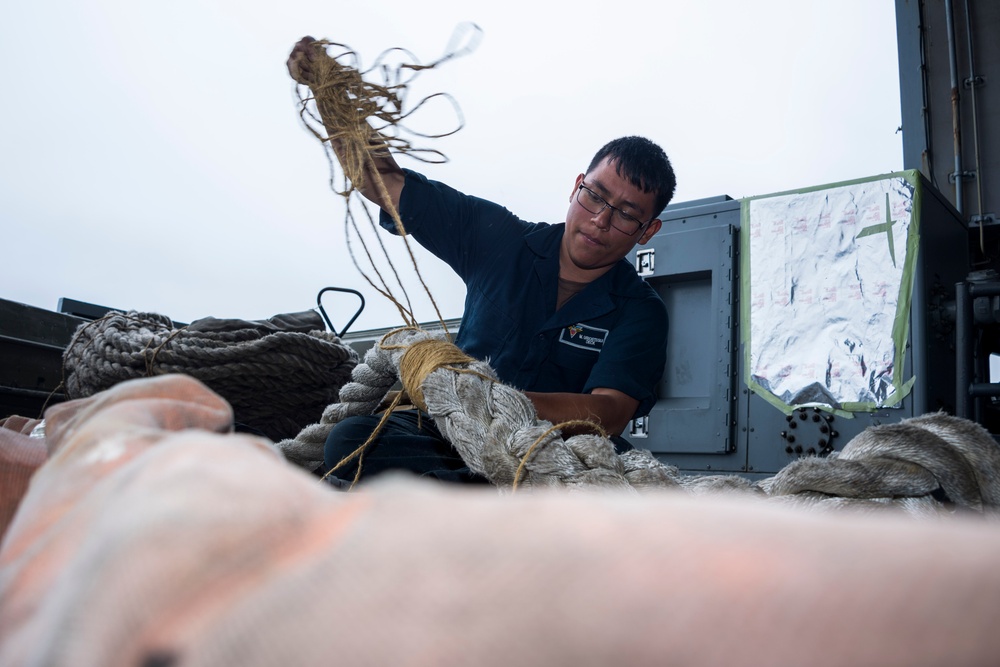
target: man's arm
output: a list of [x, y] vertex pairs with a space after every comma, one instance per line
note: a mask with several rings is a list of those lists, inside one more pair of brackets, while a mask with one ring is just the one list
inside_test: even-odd
[[[525, 392], [526, 396], [532, 401], [540, 418], [555, 424], [573, 420], [585, 420], [598, 423], [609, 435], [619, 435], [630, 421], [639, 405], [639, 401], [618, 390], [607, 388], [594, 388], [590, 394]], [[568, 429], [569, 434], [583, 433], [586, 429]]]
[[[364, 171], [358, 191], [367, 199], [384, 210], [399, 210], [400, 197], [405, 180], [405, 175], [375, 131], [369, 127], [370, 133], [369, 145], [376, 149], [370, 153], [372, 159], [364, 161]], [[333, 65], [340, 67], [312, 37], [305, 36], [295, 45], [287, 61], [288, 71], [292, 78], [300, 84], [311, 86], [316, 82], [320, 59], [326, 59]], [[336, 124], [330, 116], [330, 110], [318, 102], [317, 107], [328, 133], [331, 146], [342, 166], [348, 163], [347, 148], [335, 129]], [[380, 178], [386, 189], [384, 193], [377, 187], [376, 178]]]

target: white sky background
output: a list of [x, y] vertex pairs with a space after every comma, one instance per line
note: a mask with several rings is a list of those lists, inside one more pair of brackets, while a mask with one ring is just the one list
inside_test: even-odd
[[[54, 310], [60, 297], [161, 314], [183, 322], [207, 316], [255, 319], [312, 308], [319, 289], [330, 284], [361, 289], [369, 303], [353, 330], [401, 324], [394, 307], [367, 287], [344, 249], [344, 201], [330, 191], [323, 148], [300, 124], [285, 63], [289, 50], [303, 34], [350, 44], [368, 65], [387, 47], [406, 47], [425, 63], [440, 57], [457, 25], [474, 21], [484, 32], [478, 51], [420, 75], [410, 100], [441, 90], [457, 98], [467, 125], [458, 135], [428, 143], [450, 157], [445, 166], [399, 161], [465, 191], [497, 201], [527, 220], [562, 222], [574, 179], [606, 140], [626, 134], [643, 134], [664, 146], [678, 174], [677, 202], [724, 194], [740, 198], [901, 170], [902, 148], [893, 1], [707, 0], [700, 2], [487, 2], [387, 0], [371, 2], [224, 0], [37, 0], [6, 3], [0, 11], [0, 297]], [[445, 317], [460, 317], [465, 288], [444, 264], [420, 251], [417, 262]], [[419, 321], [437, 319], [407, 266], [400, 240], [385, 236], [414, 298]], [[354, 300], [326, 301], [338, 329], [353, 312]], [[440, 119], [425, 117], [428, 129], [442, 126]]]

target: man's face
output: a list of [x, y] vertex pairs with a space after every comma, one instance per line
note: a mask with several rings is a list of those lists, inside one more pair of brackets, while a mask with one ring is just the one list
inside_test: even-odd
[[[560, 252], [560, 274], [564, 279], [588, 282], [598, 277], [630, 252], [635, 244], [645, 244], [659, 229], [662, 223], [657, 219], [650, 221], [658, 212], [653, 210], [655, 194], [642, 191], [617, 173], [614, 164], [605, 159], [587, 174], [580, 174], [576, 179], [566, 220], [566, 229]], [[643, 223], [651, 221], [632, 236], [615, 228], [612, 223], [621, 226], [619, 215], [609, 207], [600, 210], [602, 204], [594, 205], [593, 200], [584, 199], [586, 206], [580, 202], [581, 184], [612, 206]]]

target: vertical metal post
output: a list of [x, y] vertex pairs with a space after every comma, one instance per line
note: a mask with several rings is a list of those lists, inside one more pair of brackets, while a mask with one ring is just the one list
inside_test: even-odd
[[955, 416], [969, 418], [970, 387], [972, 380], [972, 362], [973, 322], [971, 296], [966, 282], [958, 282], [956, 286], [956, 389]]
[[980, 218], [980, 228], [982, 228], [984, 211], [983, 196], [983, 180], [980, 151], [978, 108], [976, 92], [979, 78], [976, 72], [974, 56], [974, 39], [972, 27], [973, 22], [969, 0], [965, 0], [964, 6], [965, 14], [965, 28], [967, 44], [967, 52], [969, 72], [968, 83], [970, 90], [972, 117], [972, 125], [974, 153], [977, 202], [977, 214]]
[[954, 161], [955, 207], [959, 213], [963, 213], [963, 179], [961, 135], [960, 100], [960, 83], [958, 75], [952, 0], [945, 0], [945, 6], [951, 89]]

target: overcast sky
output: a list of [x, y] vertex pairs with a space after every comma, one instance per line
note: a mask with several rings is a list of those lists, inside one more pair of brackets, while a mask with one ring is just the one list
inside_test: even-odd
[[[311, 308], [321, 287], [332, 285], [361, 289], [369, 303], [354, 329], [399, 325], [396, 311], [366, 285], [344, 250], [344, 202], [328, 189], [329, 170], [320, 144], [301, 126], [284, 59], [303, 34], [350, 44], [368, 65], [387, 47], [406, 47], [425, 63], [440, 57], [458, 24], [474, 21], [484, 32], [478, 50], [419, 76], [411, 99], [441, 90], [456, 98], [467, 124], [459, 134], [427, 144], [449, 156], [445, 165], [400, 164], [502, 204], [527, 220], [562, 222], [574, 179], [606, 140], [629, 133], [647, 136], [665, 147], [678, 175], [677, 202], [723, 194], [740, 198], [898, 171], [903, 165], [893, 0], [758, 0], [563, 2], [397, 1], [366, 2], [227, 0], [38, 0], [6, 3], [0, 14], [0, 220], [4, 250], [0, 259], [0, 297], [53, 310], [63, 296], [121, 309], [161, 313], [181, 322], [207, 316], [255, 319]], [[465, 289], [447, 267], [425, 253], [417, 253], [418, 264], [445, 317], [460, 317]], [[337, 328], [349, 319], [354, 303], [328, 301]], [[418, 320], [435, 320], [434, 312], [412, 287]], [[420, 121], [433, 130], [443, 122], [430, 109]], [[409, 264], [392, 241], [395, 265]]]

